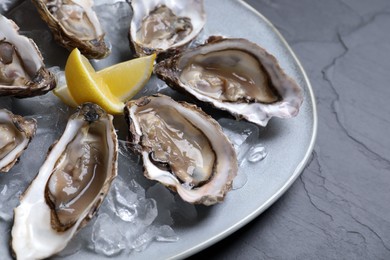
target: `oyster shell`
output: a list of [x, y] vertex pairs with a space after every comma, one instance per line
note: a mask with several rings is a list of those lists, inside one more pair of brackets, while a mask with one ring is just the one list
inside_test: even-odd
[[144, 174], [147, 178], [158, 181], [176, 192], [186, 201], [192, 203], [210, 205], [220, 202], [224, 199], [225, 195], [231, 188], [233, 179], [237, 174], [238, 169], [236, 155], [231, 143], [224, 134], [219, 124], [212, 118], [194, 105], [183, 102], [179, 103], [164, 95], [156, 95], [127, 102], [125, 109], [126, 117], [129, 123], [129, 141], [131, 148], [142, 155], [144, 167]]
[[152, 1], [136, 0], [132, 0], [131, 5], [133, 12], [130, 28], [130, 40], [131, 48], [140, 56], [149, 55], [155, 52], [160, 52], [171, 48], [179, 50], [183, 48], [187, 45], [198, 35], [205, 25], [206, 17], [203, 0], [189, 0], [185, 1], [171, 0], [158, 0]]
[[12, 21], [0, 14], [0, 96], [30, 97], [32, 96], [45, 94], [56, 86], [56, 81], [54, 75], [45, 68], [41, 54], [34, 42], [30, 39], [24, 36], [18, 34], [19, 27]]
[[53, 34], [56, 41], [61, 45], [70, 51], [77, 47], [82, 54], [91, 59], [100, 59], [106, 57], [110, 52], [110, 51], [104, 40], [105, 34], [95, 12], [92, 8], [94, 3], [93, 0], [31, 0], [37, 8], [42, 19], [47, 23]]
[[90, 219], [95, 215], [107, 193], [113, 180], [117, 174], [117, 137], [112, 122], [113, 117], [94, 104], [86, 103], [79, 107], [77, 112], [70, 117], [64, 133], [58, 142], [53, 145], [37, 175], [21, 197], [20, 205], [14, 210], [14, 221], [12, 229], [12, 249], [17, 259], [37, 259], [46, 258], [62, 250], [78, 230], [87, 224]]
[[287, 76], [278, 63], [275, 57], [259, 46], [245, 39], [235, 38], [210, 37], [208, 41], [203, 45], [190, 49], [161, 61], [155, 65], [155, 73], [171, 87], [191, 95], [201, 101], [209, 103], [220, 109], [228, 111], [239, 119], [243, 118], [258, 125], [265, 126], [271, 117], [289, 118], [297, 115], [303, 100], [303, 94], [301, 89], [294, 80]]
[[11, 112], [5, 109], [0, 109], [0, 172], [8, 172], [14, 165], [16, 163], [23, 152], [27, 147], [35, 134], [36, 130], [37, 124], [35, 119], [26, 119], [21, 116], [12, 114]]

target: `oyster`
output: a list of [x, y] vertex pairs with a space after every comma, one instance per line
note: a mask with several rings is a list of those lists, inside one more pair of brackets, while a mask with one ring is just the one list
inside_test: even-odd
[[12, 229], [12, 249], [17, 259], [37, 259], [46, 258], [62, 250], [78, 230], [87, 224], [90, 219], [95, 215], [107, 193], [113, 180], [117, 174], [117, 137], [112, 122], [113, 117], [94, 104], [86, 103], [79, 107], [76, 113], [72, 115], [60, 140], [52, 146], [44, 163], [33, 181], [21, 197], [20, 205], [14, 210], [14, 221]]
[[93, 0], [31, 0], [37, 8], [42, 19], [47, 23], [53, 34], [56, 41], [61, 45], [70, 51], [75, 48], [78, 48], [82, 54], [91, 59], [100, 59], [106, 57], [110, 52], [110, 51], [104, 40], [105, 34], [95, 12], [92, 8], [93, 4]]
[[210, 37], [205, 44], [172, 56], [159, 62], [155, 67], [155, 73], [171, 87], [191, 95], [201, 101], [209, 103], [220, 109], [228, 111], [239, 119], [242, 118], [264, 127], [272, 116], [284, 118], [296, 116], [303, 101], [303, 94], [301, 89], [293, 79], [286, 75], [279, 65], [275, 57], [259, 46], [245, 39], [235, 38]]
[[52, 89], [56, 86], [56, 81], [54, 75], [47, 70], [45, 68], [41, 54], [34, 42], [30, 39], [24, 36], [18, 34], [19, 27], [12, 21], [0, 14], [0, 96], [4, 96], [27, 97], [44, 94]]
[[5, 109], [0, 109], [0, 172], [7, 172], [11, 169], [28, 145], [35, 134], [36, 130], [37, 124], [35, 119], [26, 119], [18, 115], [14, 115], [9, 111]]
[[140, 56], [149, 55], [155, 52], [160, 52], [172, 48], [179, 50], [183, 48], [187, 45], [198, 35], [205, 25], [206, 19], [206, 14], [204, 8], [203, 0], [190, 0], [184, 1], [160, 0], [154, 1], [132, 0], [131, 4], [133, 11], [133, 15], [130, 27], [130, 41], [132, 49]]
[[147, 178], [158, 181], [178, 193], [186, 202], [210, 205], [223, 201], [225, 195], [231, 188], [232, 182], [238, 171], [237, 160], [234, 149], [216, 121], [197, 107], [184, 102], [179, 103], [164, 95], [156, 95], [127, 102], [125, 109], [126, 117], [129, 123], [129, 141], [131, 148], [142, 155], [144, 167], [144, 173]]

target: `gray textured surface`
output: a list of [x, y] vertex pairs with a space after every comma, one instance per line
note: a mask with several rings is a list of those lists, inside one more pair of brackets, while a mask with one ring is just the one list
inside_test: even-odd
[[312, 159], [300, 177], [283, 197], [266, 211], [245, 227], [212, 247], [192, 257], [191, 259], [209, 258], [218, 259], [390, 259], [390, 139], [388, 135], [390, 127], [390, 87], [390, 1], [386, 0], [367, 1], [363, 0], [294, 0], [247, 0], [251, 4], [272, 22], [280, 31], [292, 47], [301, 61], [310, 79], [317, 98], [319, 121], [318, 136]]

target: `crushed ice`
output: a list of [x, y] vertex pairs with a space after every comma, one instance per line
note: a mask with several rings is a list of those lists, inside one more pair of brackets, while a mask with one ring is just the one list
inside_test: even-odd
[[116, 223], [107, 213], [101, 213], [98, 217], [93, 226], [92, 237], [93, 249], [98, 253], [103, 254], [107, 256], [111, 256], [115, 255], [119, 253], [126, 248], [125, 238], [121, 233], [121, 231]]
[[99, 254], [107, 256], [113, 256], [121, 254], [130, 254], [132, 250], [141, 251], [148, 247], [153, 241], [173, 242], [178, 240], [178, 237], [170, 226], [166, 225], [155, 224], [154, 221], [158, 214], [156, 202], [152, 199], [145, 198], [145, 190], [138, 184], [134, 181], [129, 187], [120, 177], [115, 180], [111, 190], [101, 208], [96, 218], [85, 228], [81, 230], [73, 240], [78, 242], [71, 242], [64, 251], [59, 254], [61, 256], [68, 256], [76, 253], [84, 247], [89, 248]]
[[[172, 227], [176, 222], [196, 223], [198, 215], [195, 206], [184, 202], [177, 194], [173, 194], [160, 184], [139, 183], [143, 177], [140, 157], [133, 154], [127, 147], [125, 141], [119, 141], [119, 160], [118, 171], [120, 175], [113, 183], [112, 187], [96, 217], [73, 238], [68, 245], [58, 256], [63, 257], [73, 255], [88, 248], [102, 255], [109, 256], [115, 256], [121, 254], [129, 254], [133, 251], [141, 251], [148, 247], [153, 241], [173, 242], [179, 239]], [[69, 108], [57, 99], [51, 92], [43, 96], [20, 100], [7, 97], [0, 98], [0, 108], [6, 108], [17, 114], [37, 119], [38, 123], [38, 128], [36, 136], [22, 157], [23, 162], [16, 165], [12, 173], [1, 177], [0, 188], [0, 222], [11, 223], [13, 215], [12, 209], [17, 206], [19, 196], [38, 171], [44, 159], [47, 150], [52, 143], [61, 136], [69, 116], [75, 110]], [[97, 12], [103, 17], [103, 25], [106, 29], [108, 39], [113, 45], [111, 59], [119, 58], [126, 60], [129, 55], [127, 38], [119, 35], [127, 35], [129, 23], [127, 19], [131, 11], [126, 0], [96, 0], [95, 4]], [[259, 128], [253, 124], [242, 121], [239, 125], [235, 120], [222, 118], [218, 121], [221, 125], [225, 133], [231, 141], [237, 153], [239, 165], [249, 162], [257, 162], [263, 159], [268, 154], [264, 146], [251, 147], [258, 142], [259, 134]], [[150, 95], [157, 91], [166, 94], [170, 91], [166, 84], [153, 76], [148, 87], [144, 88], [140, 95]], [[48, 39], [52, 36], [47, 30], [43, 30], [37, 33], [44, 40], [38, 40], [42, 49], [50, 51], [45, 45], [52, 43]], [[233, 190], [243, 187], [247, 181], [247, 175], [239, 170], [239, 175], [234, 179]], [[57, 77], [60, 86], [65, 84], [64, 72], [58, 67], [49, 68]], [[203, 44], [209, 34], [206, 28], [199, 36], [193, 45]], [[97, 70], [112, 65], [106, 61], [91, 61]], [[7, 7], [7, 1], [0, 5], [5, 11]], [[37, 32], [27, 32], [36, 38]], [[59, 57], [48, 53], [47, 57]], [[35, 151], [42, 151], [41, 154], [34, 154]], [[47, 59], [48, 63], [58, 64]], [[65, 59], [66, 55], [60, 58]]]
[[[145, 190], [138, 183], [133, 180], [129, 183], [125, 182], [121, 177], [117, 177], [114, 181], [109, 193], [101, 208], [95, 220], [90, 223], [89, 228], [82, 229], [75, 239], [79, 236], [80, 243], [70, 243], [61, 255], [67, 255], [76, 253], [81, 249], [80, 242], [97, 253], [107, 256], [114, 256], [122, 253], [129, 254], [132, 250], [141, 251], [148, 247], [154, 241], [173, 242], [178, 240], [178, 237], [170, 226], [162, 224], [155, 219], [160, 215], [155, 199], [145, 197]], [[160, 207], [164, 208], [165, 206], [161, 203]]]
[[[161, 184], [155, 183], [144, 189], [133, 177], [142, 175], [142, 168], [133, 166], [140, 165], [139, 156], [135, 156], [127, 147], [126, 141], [119, 140], [119, 160], [121, 161], [119, 169], [120, 176], [113, 182], [111, 189], [95, 220], [90, 223], [90, 227], [82, 230], [78, 236], [82, 244], [87, 243], [87, 247], [102, 255], [109, 256], [115, 256], [119, 254], [129, 254], [133, 251], [141, 251], [148, 247], [153, 241], [173, 242], [179, 239], [172, 227], [177, 219], [183, 219], [189, 223], [196, 220], [198, 215], [195, 206], [184, 202], [177, 194], [173, 194]], [[223, 118], [218, 121], [222, 126], [225, 133], [231, 141], [238, 155], [239, 165], [247, 161], [254, 162], [267, 155], [263, 146], [252, 146], [259, 139], [259, 130], [257, 126], [244, 122], [237, 124], [235, 120]], [[245, 185], [247, 178], [246, 173], [240, 172], [234, 181], [233, 188], [238, 189]], [[82, 248], [79, 243], [71, 243], [61, 254], [73, 254]]]
[[[119, 140], [119, 176], [114, 180], [109, 192], [98, 213], [96, 218], [85, 228], [81, 230], [75, 239], [79, 243], [70, 243], [66, 249], [59, 254], [62, 256], [74, 254], [81, 250], [80, 243], [99, 254], [107, 256], [115, 256], [119, 254], [131, 254], [132, 251], [141, 251], [148, 247], [153, 241], [174, 242], [179, 239], [172, 227], [174, 221], [171, 215], [178, 210], [177, 206], [186, 202], [181, 202], [177, 205], [177, 198], [168, 190], [157, 183], [146, 189], [135, 180], [133, 176], [142, 175], [142, 168], [139, 164], [139, 157], [134, 155], [128, 149], [125, 141]], [[185, 208], [189, 212], [180, 215], [181, 218], [188, 218], [189, 221], [193, 221], [197, 215], [195, 206], [190, 205]]]
[[228, 137], [236, 151], [239, 165], [243, 162], [244, 159], [252, 145], [258, 141], [259, 135], [259, 128], [255, 125], [251, 123], [246, 122], [242, 121], [238, 125], [236, 120], [226, 118], [222, 118], [217, 121], [222, 126], [224, 134]]
[[[73, 255], [87, 248], [105, 256], [112, 256], [124, 253], [129, 254], [133, 251], [140, 251], [146, 248], [154, 241], [174, 242], [179, 239], [172, 227], [173, 221], [168, 210], [177, 211], [177, 205], [172, 205], [178, 199], [165, 188], [161, 187], [166, 194], [162, 197], [154, 193], [155, 187], [151, 186], [147, 192], [144, 187], [148, 187], [152, 184], [144, 183], [140, 184], [136, 180], [138, 175], [140, 180], [144, 180], [140, 157], [129, 151], [125, 141], [119, 140], [119, 160], [118, 171], [120, 176], [114, 181], [109, 193], [96, 217], [73, 238], [65, 250], [57, 255], [63, 257]], [[61, 136], [69, 117], [75, 110], [67, 107], [52, 94], [49, 93], [43, 96], [20, 100], [9, 98], [0, 98], [1, 106], [26, 117], [38, 119], [38, 127], [36, 135], [21, 158], [21, 162], [15, 165], [11, 172], [0, 175], [0, 223], [12, 225], [13, 209], [19, 204], [19, 197], [39, 170], [45, 158], [47, 151], [53, 142]], [[181, 218], [188, 217], [192, 219], [196, 218], [196, 211], [193, 205], [187, 206], [188, 214], [179, 214]]]
[[[259, 136], [259, 128], [255, 125], [251, 123], [247, 122], [241, 122], [238, 125], [236, 120], [226, 118], [222, 118], [217, 121], [222, 127], [225, 134], [231, 142], [236, 151], [239, 168], [238, 175], [233, 181], [233, 189], [238, 189], [243, 187], [247, 183], [248, 177], [246, 173], [241, 170], [243, 168], [239, 166], [242, 166], [246, 161], [255, 162], [260, 161], [260, 155], [259, 151], [260, 147], [255, 150], [253, 150], [254, 144], [258, 142]], [[263, 155], [266, 155], [264, 146], [261, 146], [264, 152]]]

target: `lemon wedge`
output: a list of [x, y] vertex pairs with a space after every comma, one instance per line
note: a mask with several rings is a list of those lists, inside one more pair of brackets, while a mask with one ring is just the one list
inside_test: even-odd
[[156, 57], [156, 53], [151, 55], [142, 57], [134, 59], [113, 65], [97, 72], [103, 78], [105, 82], [109, 87], [110, 91], [120, 100], [124, 102], [129, 100], [139, 92], [148, 81], [150, 77], [153, 70], [153, 65]]
[[73, 107], [85, 102], [93, 102], [99, 105], [109, 113], [114, 114], [123, 114], [124, 102], [130, 99], [139, 92], [148, 81], [151, 75], [156, 54], [131, 60], [113, 65], [100, 71], [96, 72], [86, 57], [81, 54], [78, 49], [74, 49], [69, 56], [65, 68], [65, 74], [67, 85], [59, 86], [54, 90], [54, 94], [60, 98], [65, 103]]

